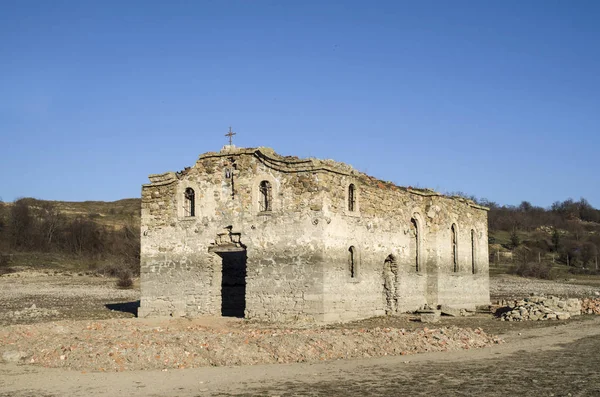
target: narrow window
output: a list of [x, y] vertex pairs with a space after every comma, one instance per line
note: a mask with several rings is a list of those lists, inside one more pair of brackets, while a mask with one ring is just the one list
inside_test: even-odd
[[191, 188], [186, 188], [185, 192], [184, 193], [185, 202], [184, 211], [185, 211], [184, 215], [187, 216], [195, 216], [195, 193], [193, 189]]
[[272, 211], [272, 190], [270, 182], [265, 180], [260, 183], [259, 188], [259, 209], [262, 213], [262, 211]]
[[355, 278], [356, 276], [356, 250], [354, 246], [350, 246], [348, 250], [348, 266], [349, 274], [351, 278]]
[[475, 231], [473, 230], [471, 230], [471, 262], [472, 272], [474, 275], [476, 271], [475, 260], [475, 254], [476, 256], [475, 247]]
[[419, 267], [420, 258], [419, 235], [419, 230], [418, 225], [415, 219], [413, 217], [411, 220], [412, 244], [410, 244], [414, 246], [414, 251], [413, 249], [414, 257], [415, 269], [418, 273], [420, 270], [420, 265]]
[[452, 256], [453, 272], [458, 272], [458, 268], [457, 247], [457, 240], [456, 225], [453, 224], [451, 227], [451, 236], [452, 252]]
[[354, 184], [350, 184], [348, 188], [348, 211], [352, 211], [351, 212], [355, 211], [356, 205], [356, 197], [355, 186]]

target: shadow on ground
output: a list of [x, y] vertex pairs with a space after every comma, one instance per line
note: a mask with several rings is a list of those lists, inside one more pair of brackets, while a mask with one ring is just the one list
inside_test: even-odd
[[105, 307], [110, 310], [116, 311], [133, 314], [136, 318], [138, 313], [138, 309], [140, 306], [140, 300], [137, 300], [137, 301], [117, 303], [110, 304], [106, 304]]

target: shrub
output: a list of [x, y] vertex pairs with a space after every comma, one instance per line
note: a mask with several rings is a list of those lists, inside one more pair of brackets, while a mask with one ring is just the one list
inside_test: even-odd
[[597, 270], [594, 268], [574, 267], [569, 267], [568, 273], [578, 275], [596, 275], [600, 274], [600, 270]]
[[523, 277], [530, 277], [542, 279], [553, 279], [554, 275], [551, 271], [551, 264], [544, 262], [539, 263], [537, 262], [522, 262], [524, 263], [519, 263], [513, 266], [509, 269], [509, 273], [516, 274]]
[[8, 266], [10, 262], [10, 256], [6, 255], [0, 253], [0, 275], [11, 273], [15, 272], [13, 271], [15, 270]]
[[89, 266], [89, 270], [93, 271], [97, 274], [107, 277], [118, 277], [122, 272], [122, 266], [118, 264], [114, 261], [107, 261], [103, 262], [92, 262]]
[[510, 239], [511, 245], [513, 249], [518, 247], [521, 243], [521, 241], [516, 229], [513, 229], [513, 230], [510, 235]]
[[129, 271], [125, 270], [120, 273], [117, 282], [117, 287], [120, 288], [124, 289], [128, 289], [132, 288], [133, 284], [133, 280], [132, 279], [131, 274]]

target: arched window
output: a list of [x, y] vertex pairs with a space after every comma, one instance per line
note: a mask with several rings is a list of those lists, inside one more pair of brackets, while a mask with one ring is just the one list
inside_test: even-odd
[[457, 241], [457, 236], [456, 225], [453, 224], [451, 227], [451, 241], [452, 247], [451, 245], [452, 253], [452, 258], [453, 272], [458, 272], [458, 262]]
[[476, 272], [476, 268], [475, 259], [476, 255], [475, 242], [475, 231], [473, 230], [471, 230], [471, 263], [472, 273], [475, 274]]
[[348, 188], [348, 211], [352, 212], [356, 210], [356, 189], [354, 184], [350, 184]]
[[420, 270], [420, 258], [419, 229], [418, 224], [415, 218], [411, 218], [411, 226], [410, 224], [411, 232], [411, 240], [410, 244], [412, 249], [414, 262], [415, 266], [415, 269], [418, 273]]
[[195, 216], [195, 193], [193, 189], [191, 188], [186, 188], [184, 195], [185, 204], [184, 205], [184, 215], [187, 216]]
[[356, 250], [354, 246], [350, 246], [348, 250], [348, 268], [349, 274], [351, 278], [355, 278], [356, 277], [357, 269], [357, 259]]
[[271, 185], [269, 181], [263, 180], [259, 186], [259, 211], [272, 211], [272, 189]]

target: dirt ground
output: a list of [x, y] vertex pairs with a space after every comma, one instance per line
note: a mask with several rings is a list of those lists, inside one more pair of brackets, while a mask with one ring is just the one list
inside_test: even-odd
[[[503, 322], [486, 312], [467, 317], [444, 317], [438, 324], [422, 324], [413, 316], [385, 317], [323, 327], [295, 326], [277, 326], [234, 319], [212, 318], [170, 321], [133, 319], [139, 303], [139, 289], [121, 290], [116, 288], [114, 280], [84, 275], [28, 271], [0, 277], [0, 354], [8, 353], [0, 367], [0, 396], [123, 395], [189, 396], [202, 395], [387, 395], [400, 393], [446, 395], [503, 395], [509, 390], [518, 395], [541, 389], [543, 395], [600, 395], [600, 379], [591, 368], [598, 368], [598, 355], [589, 353], [600, 349], [600, 316], [579, 316], [568, 321]], [[491, 278], [492, 300], [521, 298], [531, 293], [571, 297], [596, 296], [597, 287], [525, 279], [502, 275]]]
[[97, 320], [115, 318], [132, 318], [137, 309], [140, 294], [138, 289], [125, 290], [116, 288], [115, 279], [76, 273], [47, 270], [42, 271], [28, 270], [0, 276], [0, 325], [23, 324], [75, 319], [80, 320]]
[[[596, 296], [595, 293], [600, 291], [600, 286], [596, 285], [587, 285], [583, 284], [581, 279], [545, 280], [526, 278], [513, 275], [503, 274], [499, 274], [490, 278], [490, 293], [492, 302], [501, 299], [519, 299], [532, 294], [537, 295], [553, 295], [565, 298], [582, 298], [592, 296]], [[596, 283], [596, 279], [594, 278], [594, 284]]]

